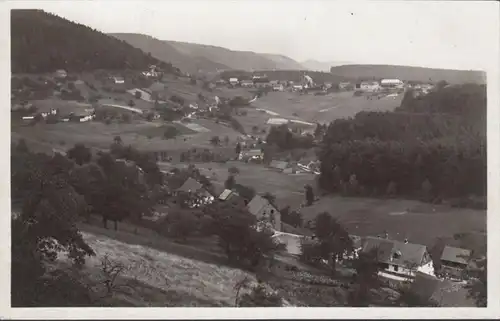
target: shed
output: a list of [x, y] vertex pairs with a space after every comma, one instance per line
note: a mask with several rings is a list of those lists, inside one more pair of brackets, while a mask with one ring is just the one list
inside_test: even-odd
[[460, 267], [466, 267], [471, 256], [471, 251], [467, 249], [460, 248], [448, 246], [444, 247], [441, 257], [441, 261], [443, 265], [449, 266]]

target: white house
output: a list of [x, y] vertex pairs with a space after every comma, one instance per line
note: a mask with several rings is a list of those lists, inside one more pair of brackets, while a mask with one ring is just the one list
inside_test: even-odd
[[406, 239], [404, 242], [384, 238], [372, 237], [366, 237], [363, 241], [361, 253], [368, 253], [372, 251], [376, 252], [378, 261], [382, 269], [382, 273], [410, 279], [414, 278], [417, 272], [424, 273], [430, 275], [434, 275], [433, 263], [426, 246], [418, 244], [408, 243]]
[[403, 88], [404, 84], [403, 81], [402, 81], [398, 79], [382, 79], [380, 82], [380, 86], [384, 88]]
[[233, 86], [235, 86], [239, 84], [239, 82], [238, 78], [230, 78], [229, 80], [229, 84]]
[[242, 80], [241, 82], [241, 86], [246, 88], [250, 88], [254, 86], [254, 84], [252, 80]]
[[375, 81], [370, 81], [372, 82], [366, 81], [364, 82], [359, 83], [361, 84], [357, 84], [356, 88], [360, 90], [368, 92], [372, 92], [379, 91], [381, 88], [379, 83]]

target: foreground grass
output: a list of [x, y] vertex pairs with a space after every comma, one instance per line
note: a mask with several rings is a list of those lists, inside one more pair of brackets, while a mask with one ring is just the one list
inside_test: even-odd
[[[123, 306], [189, 307], [212, 306], [227, 307], [234, 306], [235, 294], [233, 288], [236, 283], [246, 277], [255, 283], [255, 276], [237, 269], [204, 262], [165, 252], [146, 246], [129, 244], [118, 241], [105, 236], [82, 232], [85, 241], [96, 251], [96, 256], [88, 259], [81, 273], [89, 284], [99, 284], [104, 278], [101, 265], [103, 259], [106, 255], [111, 262], [121, 264], [126, 267], [122, 274], [115, 281], [117, 288], [112, 298], [100, 301], [100, 305]], [[69, 263], [65, 257], [61, 257], [58, 262], [63, 266]], [[97, 286], [95, 292], [105, 291]]]

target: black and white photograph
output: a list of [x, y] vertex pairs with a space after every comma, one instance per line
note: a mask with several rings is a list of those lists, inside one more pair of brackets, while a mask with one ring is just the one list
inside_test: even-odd
[[[444, 308], [470, 308], [467, 313], [488, 313], [499, 304], [487, 282], [488, 254], [500, 197], [493, 180], [498, 178], [499, 116], [497, 99], [498, 90], [499, 4], [494, 2], [469, 1], [227, 1], [65, 1], [6, 1], [0, 5], [6, 20], [4, 98], [10, 97], [10, 115], [4, 115], [5, 138], [10, 136], [10, 170], [5, 166], [5, 211], [12, 213], [9, 221], [5, 216], [6, 269], [11, 312], [19, 308], [307, 308], [385, 308], [387, 315], [404, 310], [407, 317], [418, 315], [405, 308], [428, 307], [436, 318]], [[61, 312], [62, 317], [78, 317], [80, 312]], [[274, 310], [294, 318], [293, 309]], [[302, 317], [315, 317], [314, 313], [298, 309]], [[371, 309], [364, 318], [371, 318], [380, 309]], [[29, 315], [43, 317], [34, 309]]]

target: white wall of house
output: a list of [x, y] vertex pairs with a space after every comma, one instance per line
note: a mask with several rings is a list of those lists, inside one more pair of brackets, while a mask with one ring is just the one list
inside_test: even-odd
[[432, 261], [428, 262], [428, 263], [421, 266], [417, 268], [417, 271], [420, 272], [430, 275], [435, 275], [435, 273], [433, 263]]

